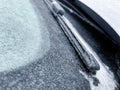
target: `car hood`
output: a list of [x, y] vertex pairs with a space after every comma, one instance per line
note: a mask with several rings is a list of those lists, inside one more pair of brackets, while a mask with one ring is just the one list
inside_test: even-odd
[[94, 11], [100, 16], [114, 29], [116, 33], [120, 36], [120, 11], [119, 13], [120, 5], [120, 0], [78, 0], [80, 1], [86, 5]]

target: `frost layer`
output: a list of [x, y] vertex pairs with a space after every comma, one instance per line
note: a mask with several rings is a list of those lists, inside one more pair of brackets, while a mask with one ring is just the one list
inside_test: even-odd
[[49, 34], [44, 24], [44, 21], [41, 15], [39, 15], [39, 19], [32, 5], [29, 0], [0, 0], [0, 72], [5, 71], [7, 71], [18, 68], [18, 67], [26, 65], [43, 56], [49, 48]]

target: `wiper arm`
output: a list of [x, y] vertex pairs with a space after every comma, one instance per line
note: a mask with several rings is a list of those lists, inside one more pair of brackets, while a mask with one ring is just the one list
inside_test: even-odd
[[[82, 21], [96, 30], [100, 31], [102, 34], [103, 32], [100, 27], [91, 21], [87, 18], [85, 17], [86, 16], [81, 13], [80, 12], [80, 11], [75, 8], [74, 5], [73, 5], [69, 2], [66, 0], [58, 0], [58, 1], [62, 7], [63, 7], [72, 14], [76, 16]], [[73, 0], [73, 1], [74, 1], [75, 0]], [[67, 4], [64, 4], [65, 3]]]
[[89, 71], [94, 72], [95, 72], [100, 69], [100, 66], [97, 61], [98, 61], [98, 56], [97, 58], [95, 53], [87, 43], [78, 32], [76, 29], [71, 23], [65, 16], [64, 14], [65, 12], [63, 8], [61, 7], [59, 3], [58, 3], [54, 0], [51, 2], [50, 2], [46, 0], [44, 0], [50, 10], [57, 20], [60, 25], [62, 29], [63, 30], [70, 41], [75, 49], [78, 53], [80, 57], [82, 60], [82, 61]]

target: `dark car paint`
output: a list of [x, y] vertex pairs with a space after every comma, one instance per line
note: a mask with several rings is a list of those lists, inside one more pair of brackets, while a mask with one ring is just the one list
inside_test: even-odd
[[101, 27], [101, 31], [102, 29], [104, 33], [110, 40], [111, 38], [111, 42], [112, 41], [119, 46], [120, 46], [120, 37], [110, 25], [101, 17], [94, 11], [86, 5], [83, 3], [81, 2], [83, 1], [74, 0], [70, 0], [72, 4], [73, 4], [83, 12], [90, 18], [95, 22]]

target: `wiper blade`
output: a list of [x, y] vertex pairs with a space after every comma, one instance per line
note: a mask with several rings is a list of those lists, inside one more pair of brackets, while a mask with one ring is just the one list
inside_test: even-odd
[[97, 59], [99, 59], [95, 53], [87, 43], [78, 32], [77, 30], [65, 16], [64, 14], [65, 12], [63, 8], [61, 7], [59, 3], [54, 0], [51, 2], [50, 2], [46, 0], [44, 0], [50, 10], [55, 17], [56, 19], [60, 25], [62, 29], [63, 30], [70, 41], [75, 49], [82, 60], [82, 61], [89, 71], [94, 72], [95, 72], [100, 69], [100, 66], [97, 61], [99, 60]]

